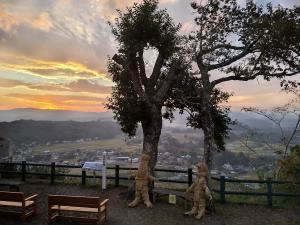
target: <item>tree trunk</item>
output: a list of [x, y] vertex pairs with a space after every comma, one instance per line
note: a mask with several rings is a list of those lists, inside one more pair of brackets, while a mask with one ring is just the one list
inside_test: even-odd
[[213, 158], [214, 148], [214, 126], [209, 109], [208, 111], [203, 112], [201, 119], [204, 135], [204, 160], [208, 167], [209, 171], [212, 169]]
[[205, 68], [201, 67], [201, 75], [203, 87], [202, 92], [202, 112], [201, 121], [204, 134], [204, 160], [208, 167], [209, 171], [212, 169], [213, 158], [213, 154], [215, 149], [214, 136], [214, 125], [210, 109], [210, 94], [211, 90], [208, 71]]
[[150, 170], [152, 174], [153, 174], [157, 160], [158, 150], [158, 143], [160, 138], [162, 126], [162, 120], [161, 107], [157, 107], [154, 103], [151, 107], [146, 107], [146, 108], [145, 112], [147, 116], [144, 118], [147, 118], [142, 121], [143, 135], [144, 133], [143, 146], [143, 154], [149, 154], [151, 158], [149, 164]]

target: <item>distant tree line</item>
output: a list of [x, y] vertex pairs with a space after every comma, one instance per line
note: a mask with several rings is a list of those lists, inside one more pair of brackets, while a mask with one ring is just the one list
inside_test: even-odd
[[71, 141], [80, 139], [84, 138], [93, 138], [106, 139], [113, 138], [121, 133], [120, 128], [115, 122], [105, 121], [78, 122], [72, 121], [60, 121], [58, 122], [48, 121], [19, 120], [18, 121], [8, 122], [0, 122], [0, 137], [8, 138], [17, 144], [24, 143], [31, 143], [33, 142], [42, 143], [58, 141]]

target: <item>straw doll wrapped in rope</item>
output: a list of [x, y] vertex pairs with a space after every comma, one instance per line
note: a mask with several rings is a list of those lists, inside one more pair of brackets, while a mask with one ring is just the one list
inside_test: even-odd
[[135, 199], [127, 206], [132, 207], [138, 206], [137, 205], [141, 202], [139, 201], [143, 200], [144, 204], [149, 208], [153, 207], [153, 205], [150, 201], [149, 196], [149, 186], [150, 182], [152, 182], [156, 180], [157, 179], [150, 175], [149, 168], [149, 164], [150, 156], [146, 154], [141, 155], [141, 159], [138, 170], [134, 177], [135, 179]]
[[193, 184], [186, 190], [187, 194], [189, 192], [193, 192], [193, 208], [189, 211], [184, 214], [187, 215], [195, 215], [196, 220], [197, 219], [201, 219], [204, 215], [205, 214], [206, 202], [207, 199], [211, 201], [212, 200], [212, 196], [210, 191], [206, 183], [206, 181], [208, 174], [208, 169], [205, 163], [199, 163], [196, 165], [197, 169], [197, 177]]

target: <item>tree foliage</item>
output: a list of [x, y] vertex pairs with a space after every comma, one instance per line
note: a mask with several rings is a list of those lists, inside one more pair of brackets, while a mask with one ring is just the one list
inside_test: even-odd
[[[212, 105], [214, 95], [214, 91], [217, 85], [229, 81], [246, 81], [255, 79], [260, 76], [267, 80], [274, 78], [282, 78], [299, 74], [300, 70], [300, 12], [299, 8], [288, 9], [280, 6], [274, 7], [270, 3], [265, 6], [261, 5], [257, 5], [253, 0], [246, 1], [245, 7], [240, 6], [237, 0], [212, 0], [208, 1], [192, 2], [191, 6], [195, 13], [195, 18], [196, 30], [189, 35], [189, 43], [187, 50], [192, 60], [197, 64], [198, 72], [196, 76], [201, 80], [202, 90], [201, 88], [202, 100], [201, 120], [193, 120], [193, 125], [197, 127], [197, 124], [204, 129], [204, 156], [209, 168], [212, 164], [212, 153], [215, 149], [216, 144], [220, 143], [220, 138], [214, 136], [218, 133], [216, 130], [219, 126], [215, 116], [215, 109]], [[221, 118], [225, 119], [226, 112]]]
[[[131, 136], [135, 134], [138, 122], [146, 120], [149, 113], [149, 107], [154, 104], [161, 108], [166, 98], [167, 93], [171, 87], [172, 81], [177, 79], [181, 74], [180, 70], [186, 66], [180, 57], [175, 54], [178, 50], [178, 46], [180, 39], [177, 33], [180, 27], [179, 25], [175, 25], [173, 21], [166, 11], [158, 9], [158, 1], [150, 0], [146, 0], [141, 4], [134, 4], [134, 6], [129, 8], [123, 13], [119, 11], [119, 16], [116, 20], [115, 25], [111, 24], [113, 33], [119, 45], [118, 54], [108, 61], [108, 70], [112, 77], [113, 81], [116, 85], [113, 88], [112, 96], [108, 102], [107, 107], [113, 111], [116, 119], [121, 125], [123, 131]], [[148, 75], [144, 59], [145, 50], [156, 50], [158, 54], [152, 73]]]
[[236, 0], [212, 0], [205, 4], [198, 4], [194, 2], [190, 5], [197, 13], [195, 20], [198, 30], [191, 35], [192, 45], [193, 49], [196, 49], [196, 60], [198, 64], [204, 66], [208, 71], [217, 70], [224, 72], [227, 76], [222, 77], [211, 82], [212, 86], [231, 80], [240, 80], [244, 81], [254, 79], [259, 76], [263, 76], [266, 79], [273, 77], [281, 78], [298, 74], [300, 70], [300, 9], [296, 7], [292, 9], [284, 8], [281, 6], [273, 7], [271, 3], [267, 4], [266, 7], [257, 4], [251, 0], [247, 1], [245, 7], [241, 7]]
[[290, 179], [295, 182], [300, 182], [300, 146], [298, 145], [296, 145], [292, 147], [291, 146], [290, 153], [287, 158], [282, 159], [279, 161], [279, 165], [281, 169], [280, 171], [280, 175], [285, 179]]

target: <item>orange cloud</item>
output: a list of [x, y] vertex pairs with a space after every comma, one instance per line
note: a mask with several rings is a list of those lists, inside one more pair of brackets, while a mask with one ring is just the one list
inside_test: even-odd
[[111, 92], [111, 88], [112, 87], [108, 86], [99, 85], [97, 82], [88, 80], [83, 80], [81, 79], [70, 83], [64, 84], [66, 83], [44, 83], [34, 84], [17, 80], [11, 79], [1, 78], [0, 76], [0, 87], [9, 88], [17, 87], [21, 86], [36, 90], [54, 91], [75, 92], [79, 92], [94, 93], [104, 95], [109, 95]]
[[52, 26], [53, 28], [53, 24], [50, 18], [50, 16], [48, 12], [41, 12], [39, 15], [35, 16], [27, 12], [27, 13], [23, 11], [22, 12], [14, 13], [8, 12], [10, 11], [5, 8], [5, 5], [0, 5], [0, 26], [3, 30], [8, 32], [14, 30], [14, 29], [19, 27], [21, 24], [25, 24], [41, 30], [48, 31], [49, 31]]
[[239, 95], [230, 97], [229, 101], [224, 105], [232, 106], [234, 110], [235, 109], [240, 109], [243, 107], [253, 107], [270, 108], [275, 106], [281, 106], [287, 103], [289, 100], [291, 96], [282, 92], [267, 92], [265, 93], [253, 94], [243, 95]]
[[69, 84], [65, 86], [69, 88], [73, 91], [84, 92], [88, 92], [106, 94], [110, 94], [111, 92], [111, 87], [107, 86], [103, 86], [98, 84], [95, 82], [87, 80], [83, 80], [81, 79], [76, 81], [69, 83], [71, 84]]
[[53, 24], [51, 20], [48, 12], [42, 12], [41, 14], [34, 19], [33, 20], [31, 23], [33, 27], [37, 28], [42, 30], [49, 31], [52, 26], [53, 28]]
[[0, 70], [9, 70], [19, 72], [28, 73], [33, 75], [50, 79], [53, 78], [63, 78], [72, 80], [82, 78], [82, 79], [86, 78], [90, 78], [92, 77], [101, 79], [107, 81], [111, 80], [102, 72], [91, 69], [84, 65], [79, 63], [70, 61], [65, 63], [61, 62], [40, 60], [27, 57], [23, 56], [9, 54], [5, 54], [1, 53], [0, 56]]
[[28, 84], [26, 83], [21, 81], [10, 79], [0, 78], [0, 87], [9, 87], [24, 86]]
[[0, 28], [4, 30], [5, 31], [9, 31], [13, 30], [13, 28], [17, 27], [19, 24], [20, 23], [19, 20], [12, 15], [8, 13], [4, 10], [4, 7], [0, 5]]
[[[57, 109], [87, 111], [104, 111], [104, 103], [106, 100], [105, 98], [101, 98], [85, 96], [79, 96], [73, 95], [75, 96], [55, 95], [48, 95], [14, 94], [7, 94], [5, 98], [9, 98], [9, 101], [6, 100], [6, 103], [9, 102], [9, 105], [2, 102], [0, 104], [0, 108], [5, 109], [9, 108], [14, 102], [21, 108], [25, 103], [25, 107], [37, 108], [44, 109]], [[24, 102], [20, 105], [19, 103], [20, 101]]]

